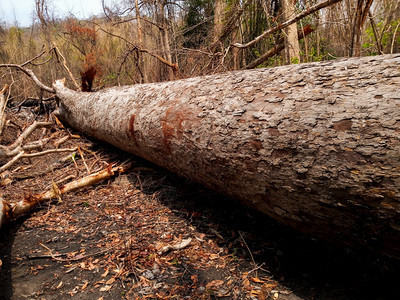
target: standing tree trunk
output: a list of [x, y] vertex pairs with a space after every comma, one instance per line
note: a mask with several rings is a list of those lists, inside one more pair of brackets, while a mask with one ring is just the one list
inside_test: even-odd
[[[300, 58], [300, 51], [298, 39], [297, 28], [297, 24], [293, 22], [293, 24], [284, 29], [285, 37], [285, 53], [286, 63], [289, 64], [296, 62], [298, 63]], [[295, 6], [296, 0], [282, 0], [283, 22], [287, 21], [295, 16]]]
[[353, 27], [353, 31], [351, 37], [350, 51], [349, 56], [360, 56], [361, 54], [361, 41], [362, 29], [363, 27], [368, 13], [372, 4], [373, 0], [365, 0], [365, 8], [364, 5], [364, 0], [358, 0], [357, 3], [356, 13], [354, 19]]
[[[137, 33], [138, 41], [140, 49], [144, 49], [143, 39], [142, 37], [142, 33], [141, 18], [140, 13], [138, 0], [135, 0], [135, 6], [137, 21]], [[138, 53], [138, 63], [140, 70], [141, 74], [143, 74], [142, 78], [141, 78], [143, 82], [148, 82], [147, 75], [148, 72], [144, 69], [144, 60], [143, 55], [139, 50]]]
[[215, 1], [214, 12], [214, 26], [213, 39], [213, 43], [217, 43], [218, 42], [223, 30], [224, 24], [223, 19], [224, 21], [224, 13], [226, 8], [226, 4], [225, 0], [217, 0]]
[[162, 83], [110, 88], [94, 93], [73, 92], [58, 81], [54, 86], [60, 102], [59, 116], [73, 127], [89, 135], [114, 145], [243, 202], [299, 230], [315, 234], [328, 240], [349, 244], [360, 244], [400, 258], [400, 92], [400, 54], [393, 55], [357, 58], [233, 72]]
[[[158, 9], [157, 14], [158, 23], [160, 27], [160, 37], [162, 48], [163, 56], [168, 62], [172, 63], [172, 55], [171, 51], [169, 34], [168, 29], [168, 21], [167, 19], [165, 10], [167, 2], [164, 0], [157, 0], [158, 7], [156, 8]], [[167, 75], [167, 80], [173, 80], [174, 78], [174, 74], [171, 68], [169, 68], [164, 65], [162, 65], [162, 69], [164, 69]]]

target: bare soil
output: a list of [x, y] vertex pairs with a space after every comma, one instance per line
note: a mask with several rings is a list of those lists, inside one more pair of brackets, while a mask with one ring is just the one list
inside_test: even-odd
[[[400, 262], [359, 249], [349, 249], [325, 243], [282, 226], [273, 220], [203, 187], [171, 173], [139, 158], [133, 157], [133, 167], [126, 173], [114, 179], [69, 194], [39, 207], [30, 213], [4, 226], [0, 233], [0, 299], [228, 299], [392, 299], [400, 295], [399, 274]], [[106, 145], [82, 137], [69, 139], [59, 147], [81, 146], [83, 156], [77, 155], [52, 169], [64, 154], [56, 154], [19, 162], [9, 175], [10, 182], [1, 188], [2, 197], [10, 202], [19, 200], [26, 196], [49, 189], [53, 181], [61, 184], [86, 175], [114, 163], [120, 163], [133, 156]], [[28, 111], [25, 115], [9, 113], [10, 123], [1, 141], [3, 145], [10, 143], [33, 118]], [[46, 147], [53, 148], [55, 142], [72, 130], [54, 126], [44, 134], [53, 137]], [[192, 239], [186, 247], [176, 250], [163, 251], [164, 247], [176, 245], [187, 239]], [[30, 139], [41, 137], [39, 132]]]

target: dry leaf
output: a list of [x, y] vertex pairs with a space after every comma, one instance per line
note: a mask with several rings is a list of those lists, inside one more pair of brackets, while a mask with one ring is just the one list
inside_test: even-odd
[[256, 297], [260, 294], [260, 291], [256, 290], [251, 290], [250, 295]]
[[250, 286], [250, 282], [249, 279], [246, 278], [243, 282], [243, 285], [246, 287]]
[[255, 277], [252, 277], [251, 280], [256, 283], [264, 283], [265, 281]]
[[214, 260], [219, 258], [220, 257], [219, 254], [211, 254], [209, 258], [210, 260]]
[[61, 280], [60, 282], [56, 288], [59, 289], [63, 284], [63, 282]]
[[226, 297], [230, 296], [230, 292], [227, 290], [221, 290], [223, 291], [218, 291], [214, 294], [218, 297]]
[[221, 280], [215, 280], [210, 282], [206, 285], [206, 289], [214, 289], [219, 286], [220, 286], [225, 282]]
[[101, 277], [105, 278], [104, 277], [108, 275], [109, 271], [108, 268], [101, 276]]
[[115, 282], [115, 278], [110, 278], [106, 283], [106, 285], [109, 285]]
[[84, 285], [83, 285], [81, 289], [82, 291], [88, 286], [89, 282], [87, 280]]
[[100, 292], [106, 292], [110, 290], [112, 286], [113, 285], [106, 285], [100, 288]]

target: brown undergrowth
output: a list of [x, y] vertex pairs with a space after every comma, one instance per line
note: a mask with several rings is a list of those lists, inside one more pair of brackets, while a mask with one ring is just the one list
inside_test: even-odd
[[[0, 244], [0, 299], [240, 299], [346, 299], [385, 298], [400, 292], [396, 284], [399, 264], [388, 259], [357, 251], [337, 248], [296, 233], [259, 214], [213, 192], [170, 173], [138, 158], [134, 158], [134, 164], [130, 171], [119, 177], [63, 196], [36, 209], [31, 213], [8, 224], [2, 230]], [[80, 147], [81, 152], [63, 160], [66, 154], [55, 153], [48, 156], [22, 160], [10, 171], [8, 184], [0, 188], [6, 201], [16, 201], [22, 197], [48, 189], [52, 182], [61, 183], [85, 176], [110, 164], [125, 161], [130, 155], [82, 137], [66, 139], [62, 147]], [[11, 120], [2, 140], [2, 144], [10, 143], [23, 128], [28, 117], [33, 118], [27, 110], [24, 114], [7, 114]], [[53, 137], [48, 146], [54, 147], [54, 142], [73, 132], [54, 125], [46, 134]]]

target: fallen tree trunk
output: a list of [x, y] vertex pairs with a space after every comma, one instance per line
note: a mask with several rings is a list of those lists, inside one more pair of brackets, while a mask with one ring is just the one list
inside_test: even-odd
[[365, 245], [400, 259], [400, 54], [285, 66], [280, 68], [248, 70], [162, 83], [109, 88], [95, 93], [75, 92], [65, 87], [61, 81], [55, 83], [54, 88], [60, 101], [59, 116], [73, 127], [96, 138], [107, 142], [243, 202], [296, 229], [315, 234], [326, 239], [352, 245]]

